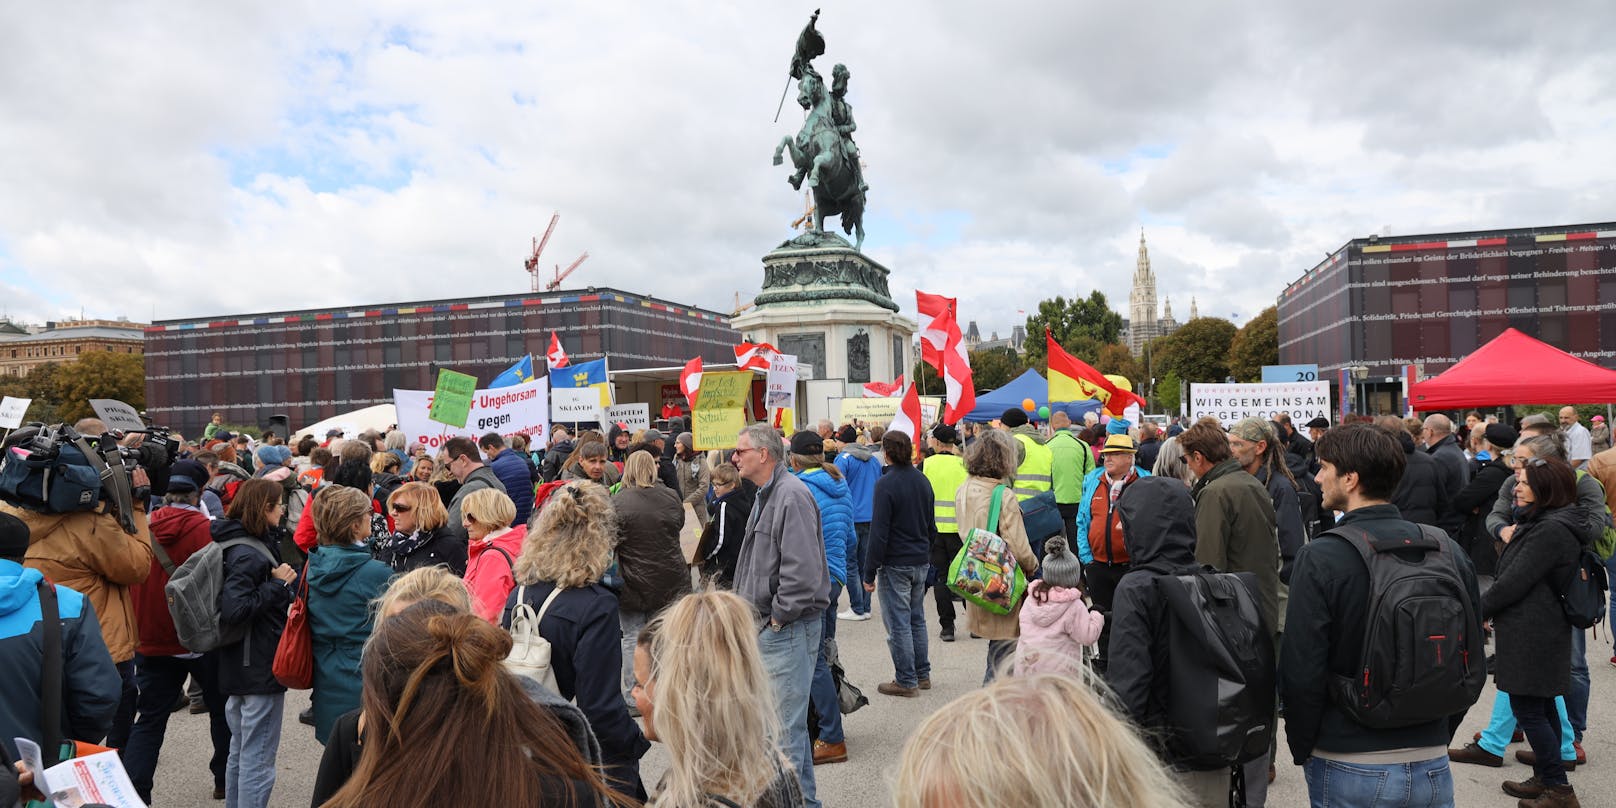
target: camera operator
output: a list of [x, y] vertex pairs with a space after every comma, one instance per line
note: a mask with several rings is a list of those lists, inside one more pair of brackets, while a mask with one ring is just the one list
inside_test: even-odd
[[[63, 513], [45, 513], [24, 509], [9, 503], [0, 503], [0, 510], [25, 522], [32, 536], [23, 565], [41, 571], [50, 581], [81, 593], [90, 601], [99, 620], [103, 638], [122, 680], [121, 700], [105, 745], [120, 749], [126, 746], [136, 707], [134, 657], [138, 640], [131, 588], [148, 578], [154, 558], [145, 508], [152, 483], [146, 468], [137, 466], [129, 474], [134, 495], [129, 515], [136, 533], [126, 532], [113, 508]], [[107, 432], [100, 419], [86, 418], [74, 424], [73, 429], [89, 439]], [[160, 460], [161, 448], [153, 446], [137, 453], [148, 460]], [[136, 449], [144, 435], [134, 434], [123, 443], [127, 448]], [[167, 460], [162, 465], [162, 489], [166, 491]]]

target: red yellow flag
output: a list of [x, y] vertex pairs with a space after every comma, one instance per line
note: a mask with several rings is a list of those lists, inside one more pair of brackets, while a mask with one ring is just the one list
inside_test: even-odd
[[1046, 340], [1048, 359], [1048, 370], [1049, 402], [1076, 401], [1095, 399], [1106, 404], [1106, 409], [1115, 412], [1123, 412], [1131, 403], [1137, 403], [1143, 410], [1145, 401], [1131, 392], [1119, 388], [1096, 369], [1065, 351], [1046, 329]]

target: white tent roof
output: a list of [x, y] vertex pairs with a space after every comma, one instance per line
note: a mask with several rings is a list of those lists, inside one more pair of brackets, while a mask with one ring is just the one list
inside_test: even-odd
[[395, 404], [385, 403], [338, 415], [294, 431], [295, 436], [310, 435], [323, 441], [328, 430], [341, 429], [345, 438], [353, 438], [368, 430], [380, 432], [397, 423]]

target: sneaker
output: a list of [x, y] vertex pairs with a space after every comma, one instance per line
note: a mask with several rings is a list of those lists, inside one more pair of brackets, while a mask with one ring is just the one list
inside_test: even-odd
[[946, 642], [955, 642], [955, 635], [953, 627], [943, 627], [939, 636], [941, 641]]
[[822, 765], [843, 762], [849, 760], [845, 743], [829, 743], [816, 739], [813, 743], [813, 765]]
[[872, 619], [872, 616], [870, 612], [864, 612], [856, 615], [854, 619], [858, 621], [868, 621]]
[[1616, 667], [1616, 656], [1612, 656], [1609, 662], [1614, 667]]
[[849, 621], [866, 621], [872, 618], [869, 613], [857, 613], [849, 609], [837, 614], [838, 619]]
[[1472, 764], [1498, 768], [1503, 767], [1503, 760], [1501, 756], [1492, 754], [1478, 744], [1473, 742], [1460, 749], [1449, 748], [1448, 753], [1451, 762]]
[[887, 682], [877, 685], [877, 691], [882, 694], [899, 697], [913, 698], [919, 696], [919, 689], [916, 687], [904, 687], [895, 682]]
[[927, 678], [922, 678], [918, 680], [918, 690], [928, 690], [932, 689], [932, 684], [931, 680], [928, 676]]
[[[1536, 766], [1536, 757], [1534, 751], [1527, 749], [1516, 751], [1515, 758], [1522, 763], [1531, 766]], [[1567, 772], [1573, 771], [1577, 766], [1579, 762], [1575, 759], [1569, 760], [1562, 760], [1563, 766]]]
[[1534, 799], [1541, 796], [1545, 790], [1544, 785], [1536, 775], [1522, 782], [1506, 781], [1502, 784], [1502, 790], [1509, 795], [1522, 799]]

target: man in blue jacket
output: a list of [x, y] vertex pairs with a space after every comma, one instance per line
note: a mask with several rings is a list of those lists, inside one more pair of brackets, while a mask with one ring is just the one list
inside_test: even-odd
[[[13, 515], [0, 513], [0, 673], [7, 686], [0, 689], [0, 744], [7, 756], [3, 762], [8, 769], [20, 757], [12, 739], [24, 737], [44, 746], [45, 731], [40, 684], [43, 659], [44, 632], [39, 595], [43, 574], [22, 566], [31, 535], [27, 526]], [[61, 626], [62, 713], [55, 734], [59, 739], [98, 742], [108, 733], [121, 696], [122, 682], [106, 646], [93, 608], [82, 594], [62, 586], [54, 586]], [[44, 754], [52, 760], [60, 751], [46, 749]]]
[[[875, 483], [882, 475], [882, 462], [871, 447], [857, 442], [857, 434], [853, 427], [845, 425], [837, 437], [841, 444], [833, 462], [841, 472], [852, 496], [854, 526], [857, 539], [857, 550], [848, 560], [849, 579], [855, 581], [864, 580], [861, 569], [868, 548]], [[871, 597], [860, 587], [855, 585], [848, 588], [849, 609], [837, 615], [839, 619], [861, 621], [870, 619]]]
[[928, 479], [912, 465], [913, 446], [907, 434], [895, 431], [884, 434], [881, 446], [890, 464], [875, 487], [868, 555], [863, 561], [863, 587], [867, 593], [876, 590], [877, 571], [881, 571], [881, 600], [889, 648], [895, 669], [895, 681], [880, 684], [877, 691], [890, 696], [915, 697], [920, 689], [931, 689], [930, 670], [924, 611], [925, 593], [931, 546], [935, 538], [934, 492]]
[[505, 441], [499, 433], [491, 432], [481, 437], [478, 446], [489, 459], [489, 465], [502, 484], [516, 507], [516, 515], [512, 525], [526, 525], [534, 503], [534, 487], [529, 467], [516, 452], [507, 449]]

